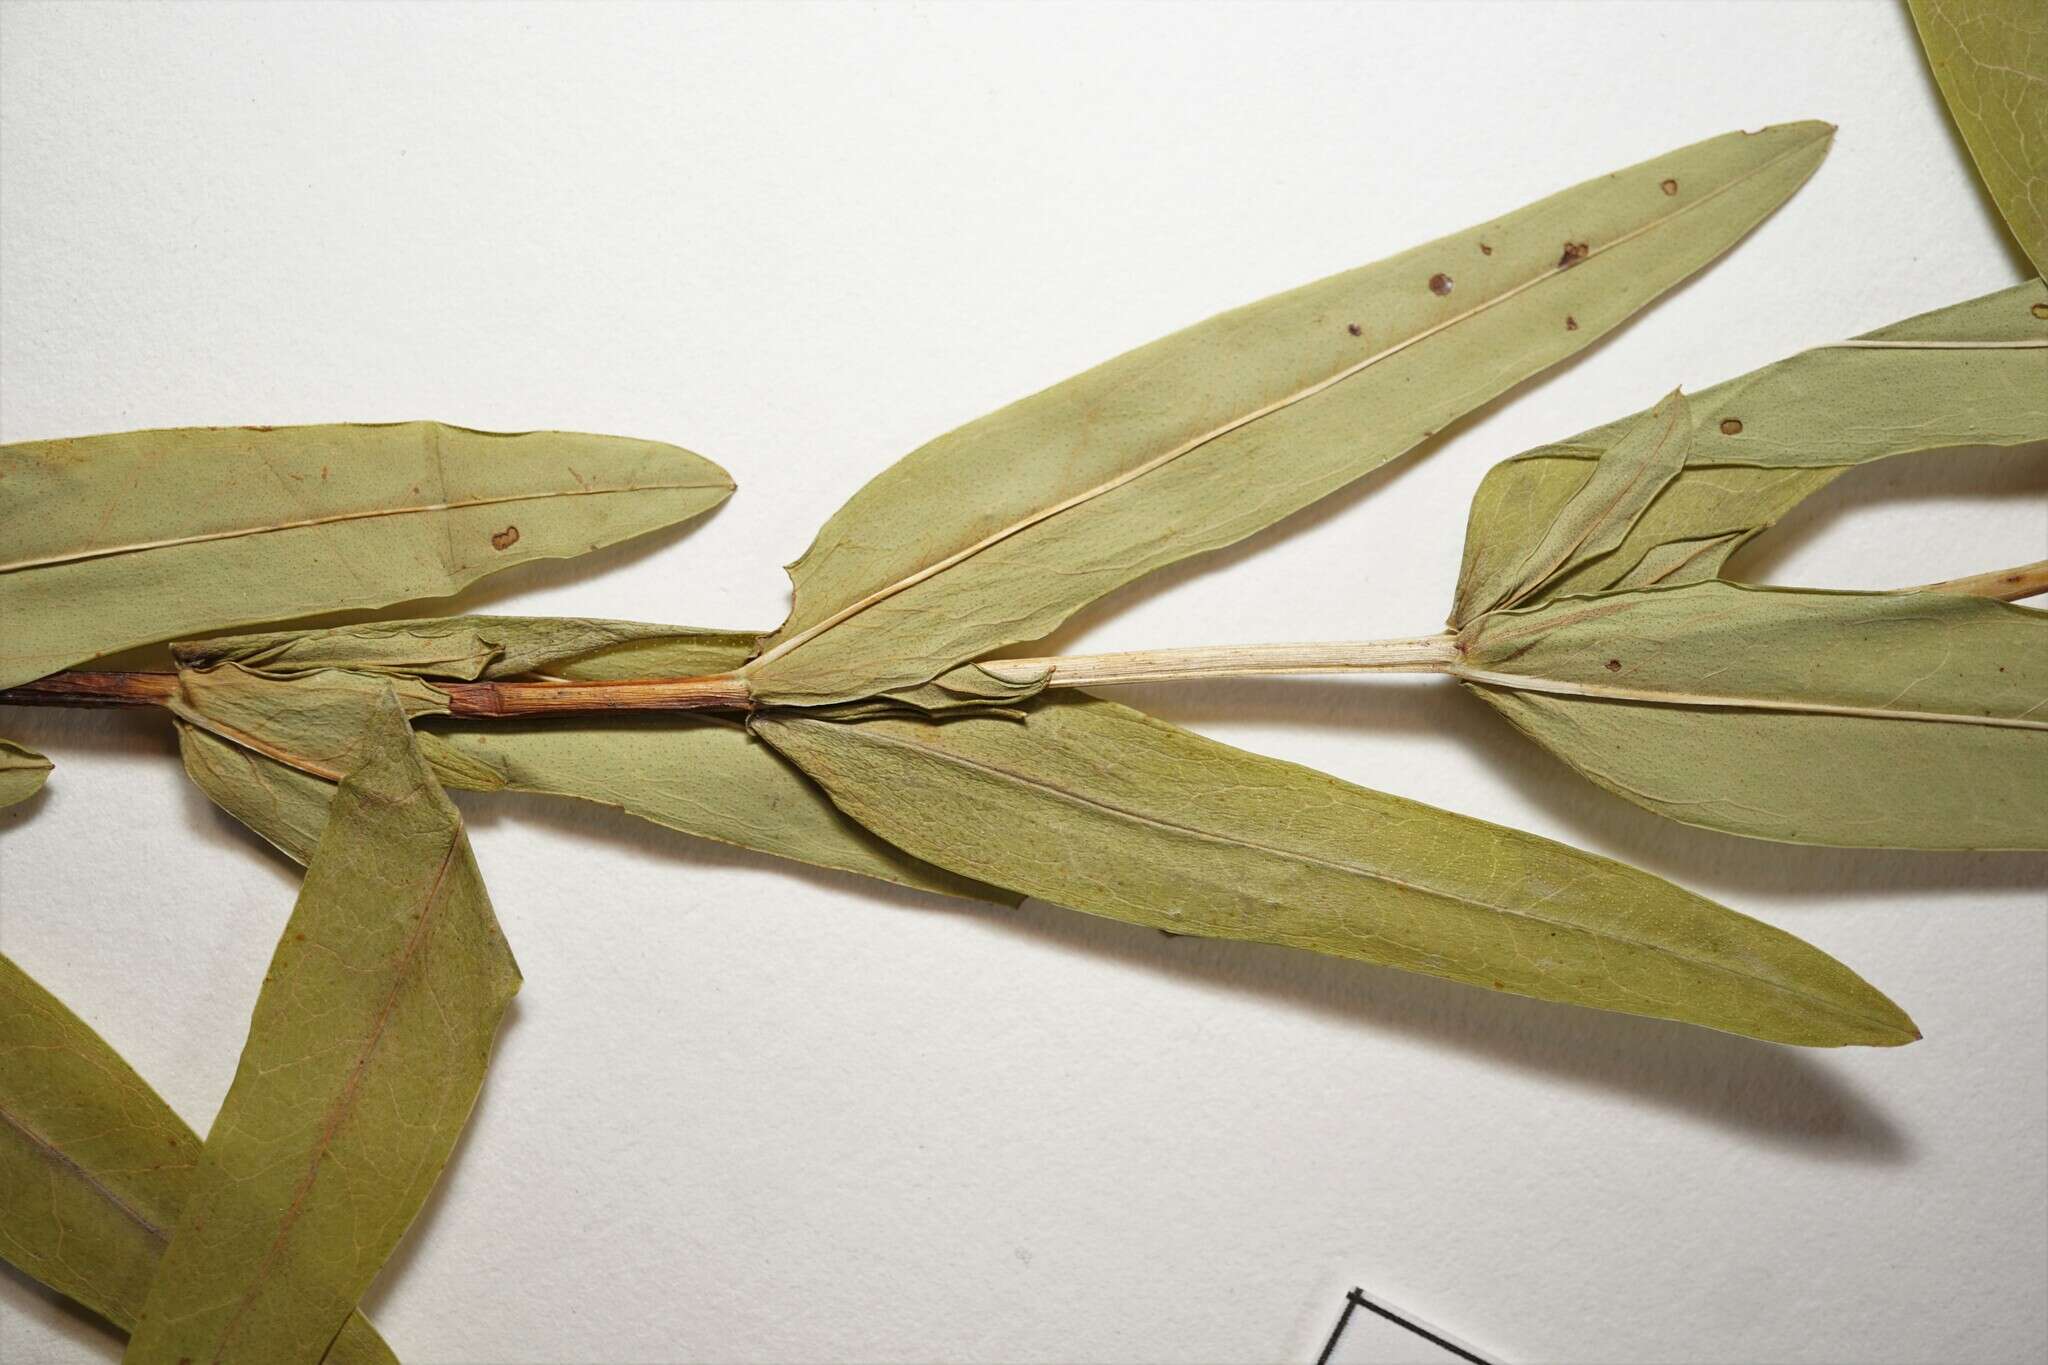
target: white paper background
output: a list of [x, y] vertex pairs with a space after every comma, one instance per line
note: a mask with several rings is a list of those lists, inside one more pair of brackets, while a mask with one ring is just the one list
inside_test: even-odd
[[[2016, 282], [2028, 273], [1974, 183], [1898, 5], [1536, 5], [1108, 9], [6, 5], [0, 34], [0, 435], [12, 440], [160, 425], [407, 419], [636, 433], [700, 449], [736, 473], [740, 493], [696, 528], [492, 581], [458, 606], [768, 627], [787, 607], [781, 565], [870, 473], [939, 431], [1209, 313], [1459, 228], [1584, 178], [1727, 129], [1811, 116], [1843, 127], [1817, 178], [1736, 253], [1633, 325], [1402, 463], [1238, 548], [1157, 576], [1085, 612], [1055, 643], [1087, 649], [1418, 633], [1447, 608], [1468, 497], [1496, 459], [1798, 350]], [[1650, 817], [1583, 783], [1446, 683], [1423, 680], [1258, 681], [1142, 690], [1127, 699], [1225, 740], [1632, 861], [1811, 938], [1891, 991], [1928, 1034], [1908, 1050], [1815, 1054], [1525, 1001], [1275, 949], [1168, 938], [1032, 902], [1017, 913], [950, 903], [704, 844], [596, 811], [529, 798], [462, 802], [526, 981], [458, 1159], [365, 1305], [406, 1360], [1304, 1360], [1356, 1281], [1510, 1359], [1537, 1361], [2019, 1361], [2042, 1355], [2048, 1227], [2048, 860], [1796, 850], [1695, 832]], [[0, 818], [0, 947], [79, 1010], [202, 1132], [227, 1086], [294, 873], [186, 786], [158, 717], [12, 711], [0, 720], [60, 763], [45, 797]], [[2040, 557], [2048, 540], [2048, 463], [2040, 453], [1898, 462], [1843, 479], [1748, 563], [1779, 582], [1891, 586]], [[0, 1356], [11, 1362], [115, 1360], [119, 1340], [9, 1272], [0, 1277]]]

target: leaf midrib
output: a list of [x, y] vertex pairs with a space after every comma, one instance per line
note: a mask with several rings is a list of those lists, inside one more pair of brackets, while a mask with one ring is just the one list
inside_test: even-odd
[[1513, 690], [1680, 707], [1755, 710], [1869, 718], [1924, 723], [1949, 723], [2029, 730], [2048, 730], [2048, 719], [2031, 719], [2030, 715], [2048, 702], [2036, 703], [2027, 713], [2012, 717], [1924, 711], [1753, 696], [1683, 692], [1568, 681], [1512, 672], [1452, 666], [1445, 671], [1465, 682]]
[[220, 1365], [243, 1317], [263, 1289], [315, 1185], [325, 1155], [359, 1098], [362, 1079], [382, 1040], [400, 992], [413, 969], [436, 908], [446, 900], [441, 893], [448, 871], [464, 844], [460, 828], [450, 833], [449, 844], [423, 901], [419, 918], [394, 967], [392, 983], [340, 1094], [328, 1110], [313, 1147], [310, 1162], [280, 1220], [279, 1229], [247, 1288], [223, 1327], [213, 1358], [214, 1365]]
[[0, 1105], [0, 1121], [21, 1134], [37, 1153], [85, 1184], [147, 1235], [160, 1244], [168, 1243], [168, 1234], [164, 1228], [123, 1199], [107, 1184], [82, 1164], [4, 1105]]
[[667, 491], [728, 489], [732, 486], [726, 481], [684, 481], [567, 489], [353, 511], [256, 526], [247, 526], [115, 546], [104, 546], [0, 564], [0, 574], [196, 544], [271, 534], [332, 524], [394, 516], [424, 515], [473, 508], [559, 498]]
[[747, 666], [753, 672], [871, 607], [1037, 524], [1107, 494], [1166, 465], [1188, 453], [1274, 413], [1307, 400], [1389, 358], [1557, 277], [1711, 202], [1789, 159], [1811, 149], [1813, 142], [1805, 140], [1697, 198], [1593, 248], [1570, 263], [1547, 267], [1543, 272], [1462, 312], [1424, 329], [1325, 378], [1219, 426], [1102, 483], [997, 530], [981, 540], [921, 568], [843, 608], [768, 650]]

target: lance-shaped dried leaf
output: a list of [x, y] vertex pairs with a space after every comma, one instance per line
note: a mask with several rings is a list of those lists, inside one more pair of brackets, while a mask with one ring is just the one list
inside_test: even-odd
[[[373, 670], [389, 670], [410, 715], [438, 714], [445, 699], [415, 674], [484, 680], [541, 673], [575, 682], [719, 672], [744, 662], [757, 637], [751, 633], [544, 618], [455, 618], [225, 640], [177, 648], [181, 658], [219, 662], [184, 670], [174, 699], [186, 772], [217, 804], [297, 861], [308, 859], [324, 825], [334, 774], [346, 770], [382, 684]], [[967, 880], [908, 856], [846, 817], [815, 787], [737, 722], [710, 715], [671, 713], [516, 722], [444, 723], [418, 736], [421, 749], [443, 784], [470, 790], [506, 790], [560, 796], [606, 805], [683, 833], [924, 890], [1014, 904], [1015, 894]]]
[[1984, 182], [2012, 232], [2040, 274], [2048, 276], [2048, 9], [2027, 0], [1909, 0], [1909, 5], [1939, 87]]
[[696, 516], [721, 502], [734, 487], [723, 469], [681, 448], [643, 440], [556, 432], [489, 434], [429, 421], [396, 424], [165, 430], [24, 443], [0, 448], [0, 479], [8, 490], [0, 571], [0, 687], [26, 681], [115, 650], [229, 627], [450, 594], [491, 573], [536, 559], [571, 557]]
[[1359, 788], [1306, 768], [1225, 747], [1112, 703], [1070, 693], [1034, 704], [1025, 723], [973, 718], [943, 724], [888, 718], [845, 723], [785, 710], [759, 714], [755, 726], [865, 824], [919, 856], [1079, 910], [1180, 933], [1285, 944], [1549, 1000], [1674, 1019], [1777, 1041], [1812, 1045], [1903, 1044], [1919, 1036], [1904, 1013], [1847, 968], [1796, 938], [1629, 867], [1536, 837]]
[[1562, 600], [1481, 618], [1460, 635], [1460, 677], [1531, 737], [1603, 787], [1671, 818], [1708, 828], [1788, 842], [1944, 849], [2048, 848], [2048, 613], [1980, 597], [1911, 593], [1866, 594], [1765, 589], [1712, 582]]
[[1578, 351], [1726, 249], [1793, 192], [1824, 156], [1831, 128], [1804, 122], [1712, 139], [1582, 185], [1470, 230], [1211, 319], [1120, 357], [931, 442], [870, 482], [831, 519], [792, 570], [793, 612], [747, 672], [763, 701], [820, 706], [917, 685], [997, 647], [1043, 636], [1082, 604], [1157, 567], [1240, 540], [1396, 457], [1530, 375]]
[[135, 1328], [127, 1358], [134, 1362], [318, 1360], [420, 1208], [448, 1159], [480, 1091], [493, 1035], [521, 979], [489, 904], [459, 818], [420, 757], [398, 703], [388, 693], [356, 766], [340, 785], [326, 829], [259, 995], [240, 1066], [190, 1178], [189, 1193]]
[[[1731, 552], [1853, 465], [1897, 455], [1976, 445], [2012, 447], [2048, 439], [2048, 287], [2036, 281], [1886, 327], [1846, 343], [1816, 348], [1689, 396], [1690, 419], [1681, 445], [1684, 464], [1612, 550], [1567, 567], [1522, 601], [1528, 605], [1562, 595], [1706, 580], [1717, 577]], [[1500, 600], [1500, 585], [1551, 533], [1580, 490], [1590, 488], [1606, 454], [1628, 455], [1622, 444], [1651, 414], [1641, 413], [1515, 457], [1490, 470], [1473, 501], [1452, 625], [1462, 627]]]
[[40, 790], [53, 767], [49, 759], [40, 753], [5, 739], [0, 739], [0, 809], [25, 800]]
[[[0, 954], [0, 1255], [26, 1273], [126, 1330], [133, 1327], [186, 1198], [201, 1149], [200, 1139], [99, 1035], [5, 956]], [[366, 1320], [353, 1313], [325, 1354], [328, 1365], [395, 1365], [396, 1358]]]

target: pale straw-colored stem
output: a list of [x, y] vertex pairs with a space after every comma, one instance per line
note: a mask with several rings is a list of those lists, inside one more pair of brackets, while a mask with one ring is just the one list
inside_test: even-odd
[[1403, 639], [1199, 647], [1099, 654], [981, 661], [979, 667], [1005, 681], [1025, 683], [1044, 676], [1048, 687], [1085, 687], [1216, 677], [1374, 672], [1434, 673], [1448, 671], [1458, 659], [1454, 636], [1447, 633]]
[[1913, 590], [1943, 594], [1980, 596], [2013, 602], [2048, 591], [2048, 559], [2025, 565], [1923, 585]]

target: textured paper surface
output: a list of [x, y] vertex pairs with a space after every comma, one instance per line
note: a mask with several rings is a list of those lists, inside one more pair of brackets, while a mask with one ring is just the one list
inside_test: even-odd
[[[1090, 608], [1054, 644], [1087, 649], [1425, 633], [1449, 608], [1468, 500], [1491, 462], [1790, 353], [2018, 281], [2024, 268], [1978, 189], [1897, 5], [1700, 5], [1066, 10], [842, 9], [7, 6], [0, 14], [0, 439], [19, 440], [162, 424], [412, 419], [631, 432], [697, 449], [735, 473], [740, 492], [693, 528], [479, 587], [463, 607], [770, 628], [788, 603], [782, 565], [875, 469], [959, 422], [1208, 313], [1411, 245], [1604, 170], [1725, 129], [1817, 116], [1843, 128], [1815, 180], [1727, 260], [1578, 361], [1281, 529]], [[1115, 694], [1220, 739], [1631, 861], [1808, 938], [1891, 991], [1928, 1033], [1907, 1050], [1813, 1056], [1254, 947], [1165, 937], [1033, 903], [1016, 912], [954, 903], [696, 843], [620, 816], [536, 798], [458, 797], [525, 983], [448, 1176], [364, 1305], [407, 1364], [594, 1359], [1109, 1361], [1312, 1359], [1358, 1279], [1510, 1360], [1721, 1362], [2036, 1358], [2048, 1331], [2047, 861], [1772, 848], [1662, 822], [1582, 782], [1442, 679], [1243, 681]], [[223, 1096], [297, 873], [188, 786], [162, 718], [13, 711], [0, 724], [59, 764], [45, 793], [0, 815], [0, 945], [105, 1035], [202, 1131]], [[2042, 456], [1895, 463], [1844, 477], [1747, 565], [1780, 580], [1849, 587], [1921, 582], [2043, 554], [2048, 468]], [[0, 1358], [65, 1364], [118, 1359], [117, 1339], [0, 1273]]]

